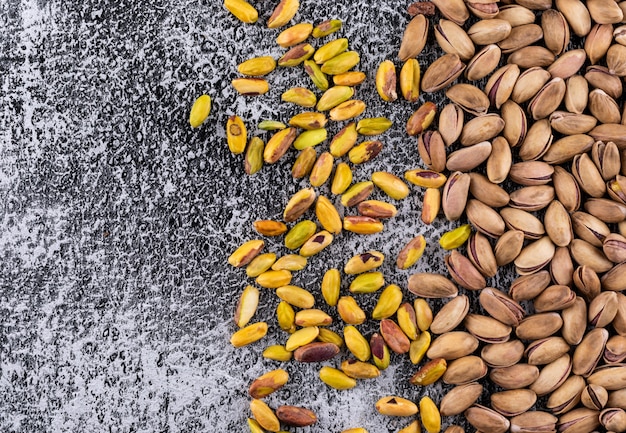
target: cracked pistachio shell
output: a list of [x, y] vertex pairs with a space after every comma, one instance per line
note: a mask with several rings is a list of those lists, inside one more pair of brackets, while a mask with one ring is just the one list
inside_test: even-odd
[[474, 44], [468, 35], [462, 27], [452, 21], [444, 19], [441, 19], [434, 29], [436, 39], [443, 51], [452, 54], [456, 54], [464, 61], [468, 61], [474, 56], [475, 50]]
[[499, 368], [509, 367], [518, 363], [522, 358], [524, 350], [524, 344], [519, 340], [515, 339], [506, 342], [490, 344], [485, 345], [481, 351], [481, 356], [490, 367]]
[[541, 24], [543, 31], [544, 40], [546, 47], [556, 55], [560, 55], [567, 47], [570, 41], [570, 27], [562, 13], [554, 9], [550, 9], [543, 12], [541, 16]]
[[591, 17], [588, 10], [583, 2], [579, 0], [555, 0], [555, 7], [564, 15], [572, 30], [577, 36], [582, 37], [586, 36], [590, 32], [592, 23], [591, 22]]
[[502, 54], [510, 54], [518, 50], [531, 45], [542, 39], [544, 33], [540, 25], [532, 23], [527, 23], [512, 28], [511, 32], [507, 38], [499, 42], [498, 45], [502, 50]]
[[497, 68], [501, 58], [502, 52], [499, 46], [495, 44], [490, 44], [485, 46], [470, 59], [465, 72], [465, 77], [470, 81], [477, 81], [489, 75]]
[[428, 19], [423, 14], [418, 14], [409, 22], [405, 29], [399, 51], [398, 56], [401, 61], [405, 61], [411, 58], [417, 57], [421, 52], [426, 44], [429, 25]]
[[613, 26], [610, 24], [595, 24], [585, 39], [584, 48], [589, 59], [592, 65], [598, 63], [606, 54], [613, 41]]
[[464, 71], [466, 67], [457, 54], [445, 54], [437, 59], [428, 67], [423, 76], [421, 82], [421, 86], [423, 91], [428, 93], [443, 89], [457, 78]]

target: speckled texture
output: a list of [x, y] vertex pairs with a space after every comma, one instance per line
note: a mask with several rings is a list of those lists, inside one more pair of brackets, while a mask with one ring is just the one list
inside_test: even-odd
[[[250, 178], [244, 174], [242, 157], [229, 154], [223, 129], [229, 114], [242, 115], [252, 134], [269, 137], [254, 127], [262, 118], [286, 120], [300, 109], [277, 102], [281, 93], [294, 84], [314, 88], [300, 68], [280, 69], [270, 74], [271, 92], [258, 98], [237, 97], [230, 85], [238, 63], [254, 55], [280, 56], [283, 51], [273, 42], [278, 32], [264, 27], [275, 1], [256, 1], [261, 17], [256, 25], [240, 25], [216, 0], [131, 2], [6, 0], [0, 3], [0, 403], [1, 432], [173, 432], [246, 431], [249, 398], [246, 391], [252, 378], [279, 365], [259, 356], [265, 345], [286, 340], [272, 316], [278, 301], [270, 290], [263, 290], [256, 320], [269, 320], [271, 330], [262, 343], [234, 350], [227, 341], [235, 328], [231, 318], [240, 292], [248, 282], [243, 271], [228, 267], [225, 259], [240, 243], [257, 236], [250, 223], [259, 218], [279, 218], [289, 196], [308, 183], [290, 178], [295, 152]], [[355, 180], [366, 180], [372, 171], [384, 169], [398, 174], [419, 166], [415, 140], [404, 133], [404, 123], [416, 105], [383, 103], [376, 94], [372, 79], [379, 61], [395, 57], [407, 17], [402, 1], [316, 2], [305, 0], [294, 22], [340, 18], [346, 23], [339, 35], [349, 37], [351, 48], [359, 51], [368, 80], [356, 93], [368, 103], [367, 116], [386, 115], [396, 122], [381, 138], [386, 147], [376, 161], [355, 169]], [[373, 403], [382, 395], [393, 393], [416, 399], [424, 392], [406, 383], [415, 370], [406, 357], [393, 356], [393, 366], [377, 378], [346, 392], [331, 391], [316, 378], [319, 366], [287, 364], [291, 383], [267, 400], [273, 406], [284, 403], [308, 406], [319, 414], [319, 424], [298, 431], [337, 431], [360, 425], [372, 432], [399, 429], [409, 421], [374, 416]], [[435, 244], [441, 231], [453, 226], [440, 220], [430, 228], [419, 222], [421, 193], [414, 187], [409, 198], [398, 203], [399, 214], [381, 234], [369, 237], [344, 233], [293, 280], [318, 295], [322, 273], [331, 266], [341, 267], [350, 255], [373, 247], [390, 257], [382, 269], [388, 281], [405, 288], [408, 274], [420, 270], [442, 271], [443, 251]], [[430, 239], [424, 258], [410, 271], [396, 271], [393, 261], [405, 242], [420, 232]], [[211, 118], [201, 129], [192, 132], [186, 120], [194, 98], [204, 92], [214, 97]], [[281, 239], [267, 239], [267, 250], [285, 254]], [[370, 312], [378, 296], [359, 295], [358, 301]], [[419, 59], [423, 65], [437, 53], [433, 47]], [[441, 387], [427, 391], [439, 402]], [[362, 331], [368, 335], [375, 328], [372, 322]], [[318, 191], [330, 195], [327, 184]], [[331, 134], [340, 127], [330, 124]]]

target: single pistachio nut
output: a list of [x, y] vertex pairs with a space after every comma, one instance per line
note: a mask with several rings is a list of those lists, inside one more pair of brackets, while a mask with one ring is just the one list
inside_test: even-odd
[[294, 359], [299, 362], [303, 362], [307, 363], [312, 362], [321, 362], [329, 360], [338, 354], [340, 350], [338, 346], [331, 342], [312, 342], [297, 348], [293, 353]]
[[326, 384], [331, 387], [340, 390], [350, 389], [355, 387], [357, 383], [355, 379], [350, 377], [340, 370], [327, 366], [325, 366], [320, 369], [319, 374], [320, 379]]
[[360, 55], [355, 51], [348, 51], [340, 54], [330, 59], [323, 63], [321, 67], [321, 71], [329, 75], [334, 75], [341, 74], [347, 72], [354, 67], [360, 62]]
[[390, 317], [395, 314], [402, 302], [403, 295], [401, 289], [396, 284], [389, 284], [382, 292], [372, 313], [372, 318], [376, 320], [381, 320]]
[[353, 297], [349, 296], [342, 296], [337, 303], [337, 310], [340, 316], [344, 322], [350, 325], [358, 325], [364, 322], [366, 318], [365, 312], [360, 308]]
[[397, 208], [393, 204], [378, 200], [367, 200], [360, 202], [357, 206], [358, 211], [360, 215], [380, 219], [385, 218], [389, 218], [394, 217], [397, 213]]
[[306, 258], [296, 254], [288, 254], [281, 257], [272, 265], [271, 270], [281, 270], [296, 271], [301, 270], [305, 268], [307, 263], [307, 259]]
[[251, 384], [248, 390], [249, 395], [256, 399], [261, 399], [278, 390], [288, 382], [289, 378], [289, 374], [283, 369], [278, 369], [267, 372], [255, 379]]
[[239, 72], [243, 75], [256, 76], [261, 76], [266, 75], [273, 71], [276, 66], [276, 62], [274, 58], [270, 56], [261, 56], [259, 57], [251, 58], [239, 64], [237, 68]]
[[242, 328], [246, 326], [255, 314], [258, 306], [259, 298], [259, 290], [253, 286], [248, 285], [243, 291], [239, 299], [234, 316], [234, 320], [238, 327]]
[[408, 134], [413, 136], [421, 133], [430, 126], [436, 114], [436, 105], [432, 102], [428, 101], [419, 107], [410, 117], [406, 125], [406, 130]]
[[375, 158], [382, 151], [383, 145], [382, 141], [376, 140], [367, 140], [353, 147], [348, 153], [348, 157], [351, 163], [356, 164], [362, 164], [371, 160]]
[[318, 111], [327, 111], [350, 99], [354, 94], [354, 88], [347, 86], [333, 86], [324, 92], [324, 93], [319, 99], [316, 107]]
[[427, 351], [430, 346], [432, 338], [430, 333], [427, 331], [421, 331], [417, 339], [410, 342], [409, 356], [411, 361], [414, 365], [419, 364], [425, 355]]
[[338, 38], [327, 43], [318, 48], [313, 57], [313, 58], [317, 64], [323, 64], [327, 61], [346, 51], [348, 47], [348, 38]]
[[323, 113], [313, 112], [303, 112], [293, 116], [289, 121], [289, 125], [293, 127], [297, 127], [306, 130], [306, 131], [315, 130], [322, 128], [326, 125], [327, 121], [326, 117]]
[[313, 25], [310, 23], [299, 23], [288, 28], [284, 30], [278, 35], [276, 39], [276, 43], [280, 46], [284, 48], [288, 48], [295, 45], [305, 41], [311, 34], [313, 30]]
[[231, 336], [230, 340], [231, 344], [235, 347], [241, 347], [255, 342], [263, 338], [267, 333], [268, 326], [266, 322], [258, 322], [246, 326], [240, 329]]
[[303, 309], [311, 309], [315, 304], [315, 300], [312, 294], [307, 290], [297, 286], [285, 284], [276, 288], [275, 292], [279, 299], [280, 299], [295, 307]]
[[278, 28], [283, 26], [287, 24], [295, 15], [298, 11], [300, 5], [299, 0], [281, 0], [281, 2], [276, 6], [268, 20], [267, 23], [268, 28]]
[[232, 80], [232, 85], [238, 93], [244, 96], [255, 96], [264, 94], [269, 91], [269, 84], [265, 79], [261, 78], [237, 78]]
[[257, 256], [247, 265], [246, 270], [246, 275], [249, 277], [254, 278], [258, 276], [262, 273], [268, 270], [276, 260], [276, 253], [264, 253]]
[[263, 248], [265, 244], [263, 240], [251, 240], [246, 242], [240, 246], [229, 256], [228, 261], [232, 266], [237, 267], [241, 267], [246, 265], [250, 263], [260, 252]]
[[347, 191], [343, 193], [341, 197], [341, 201], [342, 205], [346, 207], [350, 207], [354, 206], [363, 201], [367, 199], [372, 192], [374, 187], [373, 182], [369, 181], [363, 181], [355, 184], [349, 187]]
[[358, 71], [348, 71], [343, 73], [334, 75], [333, 78], [333, 82], [335, 85], [352, 86], [356, 86], [364, 82], [367, 77], [364, 72]]
[[197, 128], [203, 124], [209, 116], [211, 109], [211, 99], [209, 95], [203, 94], [197, 98], [194, 102], [190, 111], [189, 118], [189, 122], [192, 128]]
[[277, 361], [286, 362], [292, 359], [293, 353], [285, 349], [284, 346], [278, 345], [271, 345], [266, 348], [263, 352], [263, 357], [269, 359]]
[[374, 218], [363, 216], [345, 216], [343, 226], [345, 230], [356, 233], [361, 234], [372, 234], [380, 232], [384, 229], [384, 224], [379, 220]]
[[400, 88], [404, 99], [410, 102], [416, 102], [419, 97], [420, 82], [421, 74], [419, 63], [414, 57], [406, 60], [401, 69], [399, 79]]
[[400, 200], [406, 197], [409, 193], [409, 188], [400, 178], [388, 172], [380, 171], [372, 173], [371, 179], [375, 186], [382, 190], [390, 197], [396, 200]]
[[336, 121], [349, 120], [359, 116], [365, 110], [366, 106], [365, 102], [361, 100], [350, 99], [338, 105], [330, 110], [329, 115], [330, 119]]
[[419, 386], [427, 386], [434, 383], [443, 376], [447, 368], [447, 361], [443, 358], [435, 358], [425, 364], [410, 378], [409, 382], [414, 385]]
[[397, 267], [400, 269], [407, 269], [415, 264], [419, 260], [423, 253], [427, 244], [423, 235], [419, 235], [414, 238], [408, 242], [398, 255], [396, 262]]
[[349, 351], [360, 361], [364, 362], [368, 361], [371, 356], [371, 350], [368, 342], [356, 327], [352, 325], [345, 326], [343, 331], [345, 344]]
[[468, 239], [471, 233], [471, 227], [469, 224], [465, 224], [443, 234], [440, 239], [439, 242], [442, 247], [447, 250], [452, 250], [461, 247]]
[[[323, 185], [330, 177], [333, 168], [334, 162], [334, 157], [328, 152], [323, 152], [317, 159], [313, 165], [309, 176], [309, 180], [310, 184], [314, 187], [319, 187]], [[333, 233], [340, 229], [335, 225], [332, 229]], [[326, 219], [325, 222], [329, 222]], [[336, 216], [338, 217], [338, 213]]]
[[375, 79], [377, 91], [383, 101], [391, 102], [397, 99], [396, 85], [397, 83], [395, 66], [391, 60], [385, 60], [379, 65]]
[[250, 403], [250, 410], [254, 418], [263, 429], [273, 432], [278, 432], [280, 429], [280, 422], [276, 416], [273, 410], [263, 401], [259, 399], [253, 399]]
[[258, 12], [251, 4], [244, 0], [224, 0], [223, 4], [226, 9], [238, 19], [242, 22], [247, 23], [255, 23], [258, 19]]
[[269, 164], [272, 164], [278, 161], [288, 150], [296, 138], [297, 132], [296, 128], [290, 127], [276, 132], [268, 141], [263, 152], [263, 161]]
[[325, 301], [330, 306], [336, 306], [339, 298], [340, 286], [340, 274], [338, 269], [333, 268], [326, 271], [322, 280], [321, 287], [321, 291]]
[[313, 37], [318, 38], [324, 37], [336, 32], [342, 28], [342, 21], [338, 19], [333, 19], [329, 20], [326, 20], [317, 24], [313, 30], [312, 35]]
[[398, 56], [401, 61], [407, 61], [408, 59], [415, 58], [420, 54], [426, 44], [429, 26], [429, 20], [422, 14], [418, 14], [409, 22], [404, 31], [401, 44], [399, 50]]
[[441, 429], [441, 415], [437, 406], [434, 402], [430, 397], [425, 396], [420, 399], [419, 405], [419, 409], [424, 427], [428, 433], [439, 433]]
[[368, 272], [360, 274], [350, 283], [349, 289], [351, 293], [371, 293], [376, 291], [381, 288], [384, 284], [384, 278], [382, 272]]
[[281, 100], [285, 102], [290, 102], [303, 107], [311, 108], [315, 106], [317, 102], [317, 98], [315, 94], [311, 91], [305, 88], [301, 87], [293, 87], [285, 91], [281, 96]]
[[329, 150], [332, 155], [336, 157], [340, 157], [344, 155], [349, 152], [356, 143], [358, 136], [356, 128], [356, 123], [351, 122], [340, 130], [333, 138], [330, 143]]
[[418, 408], [416, 404], [409, 400], [398, 396], [387, 396], [378, 400], [375, 405], [376, 409], [380, 414], [390, 416], [410, 416], [414, 415], [418, 412]]

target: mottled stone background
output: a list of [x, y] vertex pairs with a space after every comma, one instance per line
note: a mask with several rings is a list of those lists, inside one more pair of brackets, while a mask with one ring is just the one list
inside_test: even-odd
[[[244, 272], [227, 266], [226, 258], [239, 244], [256, 236], [250, 223], [260, 218], [279, 218], [289, 196], [308, 183], [291, 179], [290, 168], [297, 154], [293, 150], [280, 162], [249, 178], [243, 171], [242, 157], [229, 154], [223, 129], [229, 114], [241, 115], [251, 135], [269, 136], [255, 128], [260, 119], [287, 120], [300, 109], [279, 102], [281, 92], [296, 84], [313, 88], [301, 68], [278, 69], [268, 76], [272, 91], [261, 97], [247, 98], [236, 95], [230, 84], [239, 62], [258, 55], [280, 56], [284, 51], [273, 42], [279, 31], [266, 29], [265, 22], [277, 1], [257, 0], [260, 19], [256, 25], [239, 24], [217, 0], [182, 1], [2, 0], [0, 12], [0, 432], [174, 432], [247, 431], [248, 383], [260, 373], [280, 366], [259, 356], [265, 345], [286, 341], [273, 316], [278, 300], [269, 290], [263, 290], [257, 320], [268, 320], [271, 329], [264, 341], [236, 350], [227, 341], [236, 328], [231, 319], [240, 291], [249, 283]], [[407, 2], [366, 0], [325, 2], [304, 0], [294, 22], [341, 18], [345, 28], [337, 35], [349, 37], [351, 49], [359, 50], [368, 81], [357, 89], [357, 96], [368, 102], [367, 116], [388, 115], [396, 124], [380, 138], [386, 146], [375, 162], [355, 168], [355, 180], [366, 180], [374, 170], [388, 170], [397, 174], [419, 166], [415, 140], [404, 135], [404, 123], [417, 104], [381, 102], [372, 78], [380, 61], [395, 58], [405, 23]], [[373, 404], [381, 396], [392, 393], [415, 399], [428, 392], [438, 403], [442, 388], [416, 389], [406, 381], [416, 369], [406, 357], [392, 356], [392, 366], [378, 378], [341, 393], [328, 388], [317, 379], [318, 366], [287, 364], [291, 383], [267, 400], [273, 407], [283, 403], [308, 406], [319, 414], [319, 423], [303, 432], [337, 431], [361, 425], [371, 432], [395, 431], [409, 422], [375, 415]], [[387, 280], [405, 287], [408, 274], [420, 270], [442, 270], [443, 252], [436, 243], [441, 232], [451, 226], [441, 221], [428, 228], [419, 222], [421, 192], [414, 187], [411, 196], [398, 204], [399, 213], [380, 234], [368, 237], [344, 233], [292, 281], [318, 295], [322, 272], [331, 267], [341, 267], [349, 256], [370, 248], [381, 250], [390, 258], [382, 268]], [[394, 269], [395, 256], [407, 240], [421, 232], [430, 239], [425, 256], [410, 272]], [[208, 123], [192, 132], [186, 119], [193, 100], [203, 92], [213, 96], [213, 109]], [[285, 255], [282, 239], [267, 239], [267, 249]], [[360, 295], [358, 301], [370, 312], [377, 295]], [[431, 46], [419, 59], [423, 67], [437, 53]], [[372, 323], [360, 328], [368, 336], [376, 326]], [[330, 124], [330, 135], [343, 125]], [[318, 191], [330, 195], [328, 185]], [[442, 98], [427, 94], [423, 100]]]

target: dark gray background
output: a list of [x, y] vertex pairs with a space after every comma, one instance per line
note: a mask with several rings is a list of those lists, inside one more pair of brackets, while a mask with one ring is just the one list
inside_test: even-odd
[[[236, 350], [227, 341], [236, 328], [231, 319], [240, 291], [249, 283], [244, 272], [226, 265], [227, 256], [243, 242], [257, 236], [250, 225], [255, 219], [279, 218], [289, 196], [308, 183], [291, 179], [290, 169], [297, 153], [292, 150], [278, 163], [249, 178], [243, 171], [243, 157], [228, 153], [224, 130], [228, 115], [240, 114], [252, 135], [270, 136], [255, 128], [260, 119], [287, 120], [302, 109], [279, 102], [282, 91], [299, 84], [314, 89], [301, 68], [279, 68], [268, 76], [272, 91], [262, 97], [248, 98], [236, 95], [230, 84], [239, 62], [260, 55], [280, 56], [285, 51], [273, 42], [280, 30], [266, 29], [265, 22], [277, 1], [256, 0], [261, 19], [254, 25], [241, 24], [216, 1], [63, 1], [5, 0], [0, 3], [0, 430], [4, 432], [166, 432], [247, 431], [248, 383], [259, 374], [280, 366], [259, 356], [265, 346], [286, 341], [273, 316], [278, 300], [269, 290], [263, 290], [256, 320], [268, 320], [271, 330], [262, 342]], [[376, 161], [355, 169], [355, 180], [367, 180], [374, 170], [387, 170], [399, 175], [419, 165], [415, 139], [405, 135], [404, 125], [410, 114], [425, 100], [442, 101], [441, 96], [423, 95], [418, 104], [381, 102], [372, 80], [380, 61], [395, 59], [407, 17], [405, 1], [317, 2], [304, 0], [293, 22], [344, 19], [344, 29], [334, 36], [312, 42], [316, 46], [338, 36], [350, 38], [350, 48], [359, 51], [368, 81], [357, 88], [357, 96], [369, 104], [364, 116], [389, 116], [396, 124], [380, 138], [386, 146]], [[371, 432], [394, 431], [410, 422], [376, 415], [372, 404], [384, 394], [398, 394], [416, 400], [425, 392], [406, 383], [416, 369], [406, 357], [393, 356], [392, 366], [378, 378], [341, 393], [328, 388], [316, 377], [319, 366], [287, 364], [291, 383], [267, 400], [274, 407], [283, 403], [307, 406], [319, 413], [319, 424], [301, 431], [337, 431], [362, 425]], [[321, 276], [330, 267], [341, 267], [351, 255], [374, 247], [389, 257], [382, 269], [387, 281], [406, 287], [407, 276], [416, 271], [443, 270], [438, 236], [453, 224], [439, 221], [431, 228], [420, 223], [421, 192], [414, 186], [408, 199], [396, 203], [400, 212], [381, 234], [368, 237], [344, 233], [292, 281], [318, 295]], [[421, 232], [430, 240], [424, 258], [410, 271], [395, 270], [395, 257], [406, 242]], [[193, 132], [188, 124], [188, 112], [196, 96], [209, 93], [214, 103], [209, 122]], [[267, 250], [287, 254], [280, 238], [267, 240]], [[357, 299], [369, 312], [378, 295], [362, 295]], [[432, 45], [420, 58], [422, 69], [437, 52]], [[439, 402], [440, 385], [426, 391]], [[367, 336], [376, 328], [374, 322], [360, 327]], [[344, 125], [329, 124], [331, 136]], [[327, 184], [317, 191], [330, 196]], [[340, 358], [326, 364], [338, 366]]]

